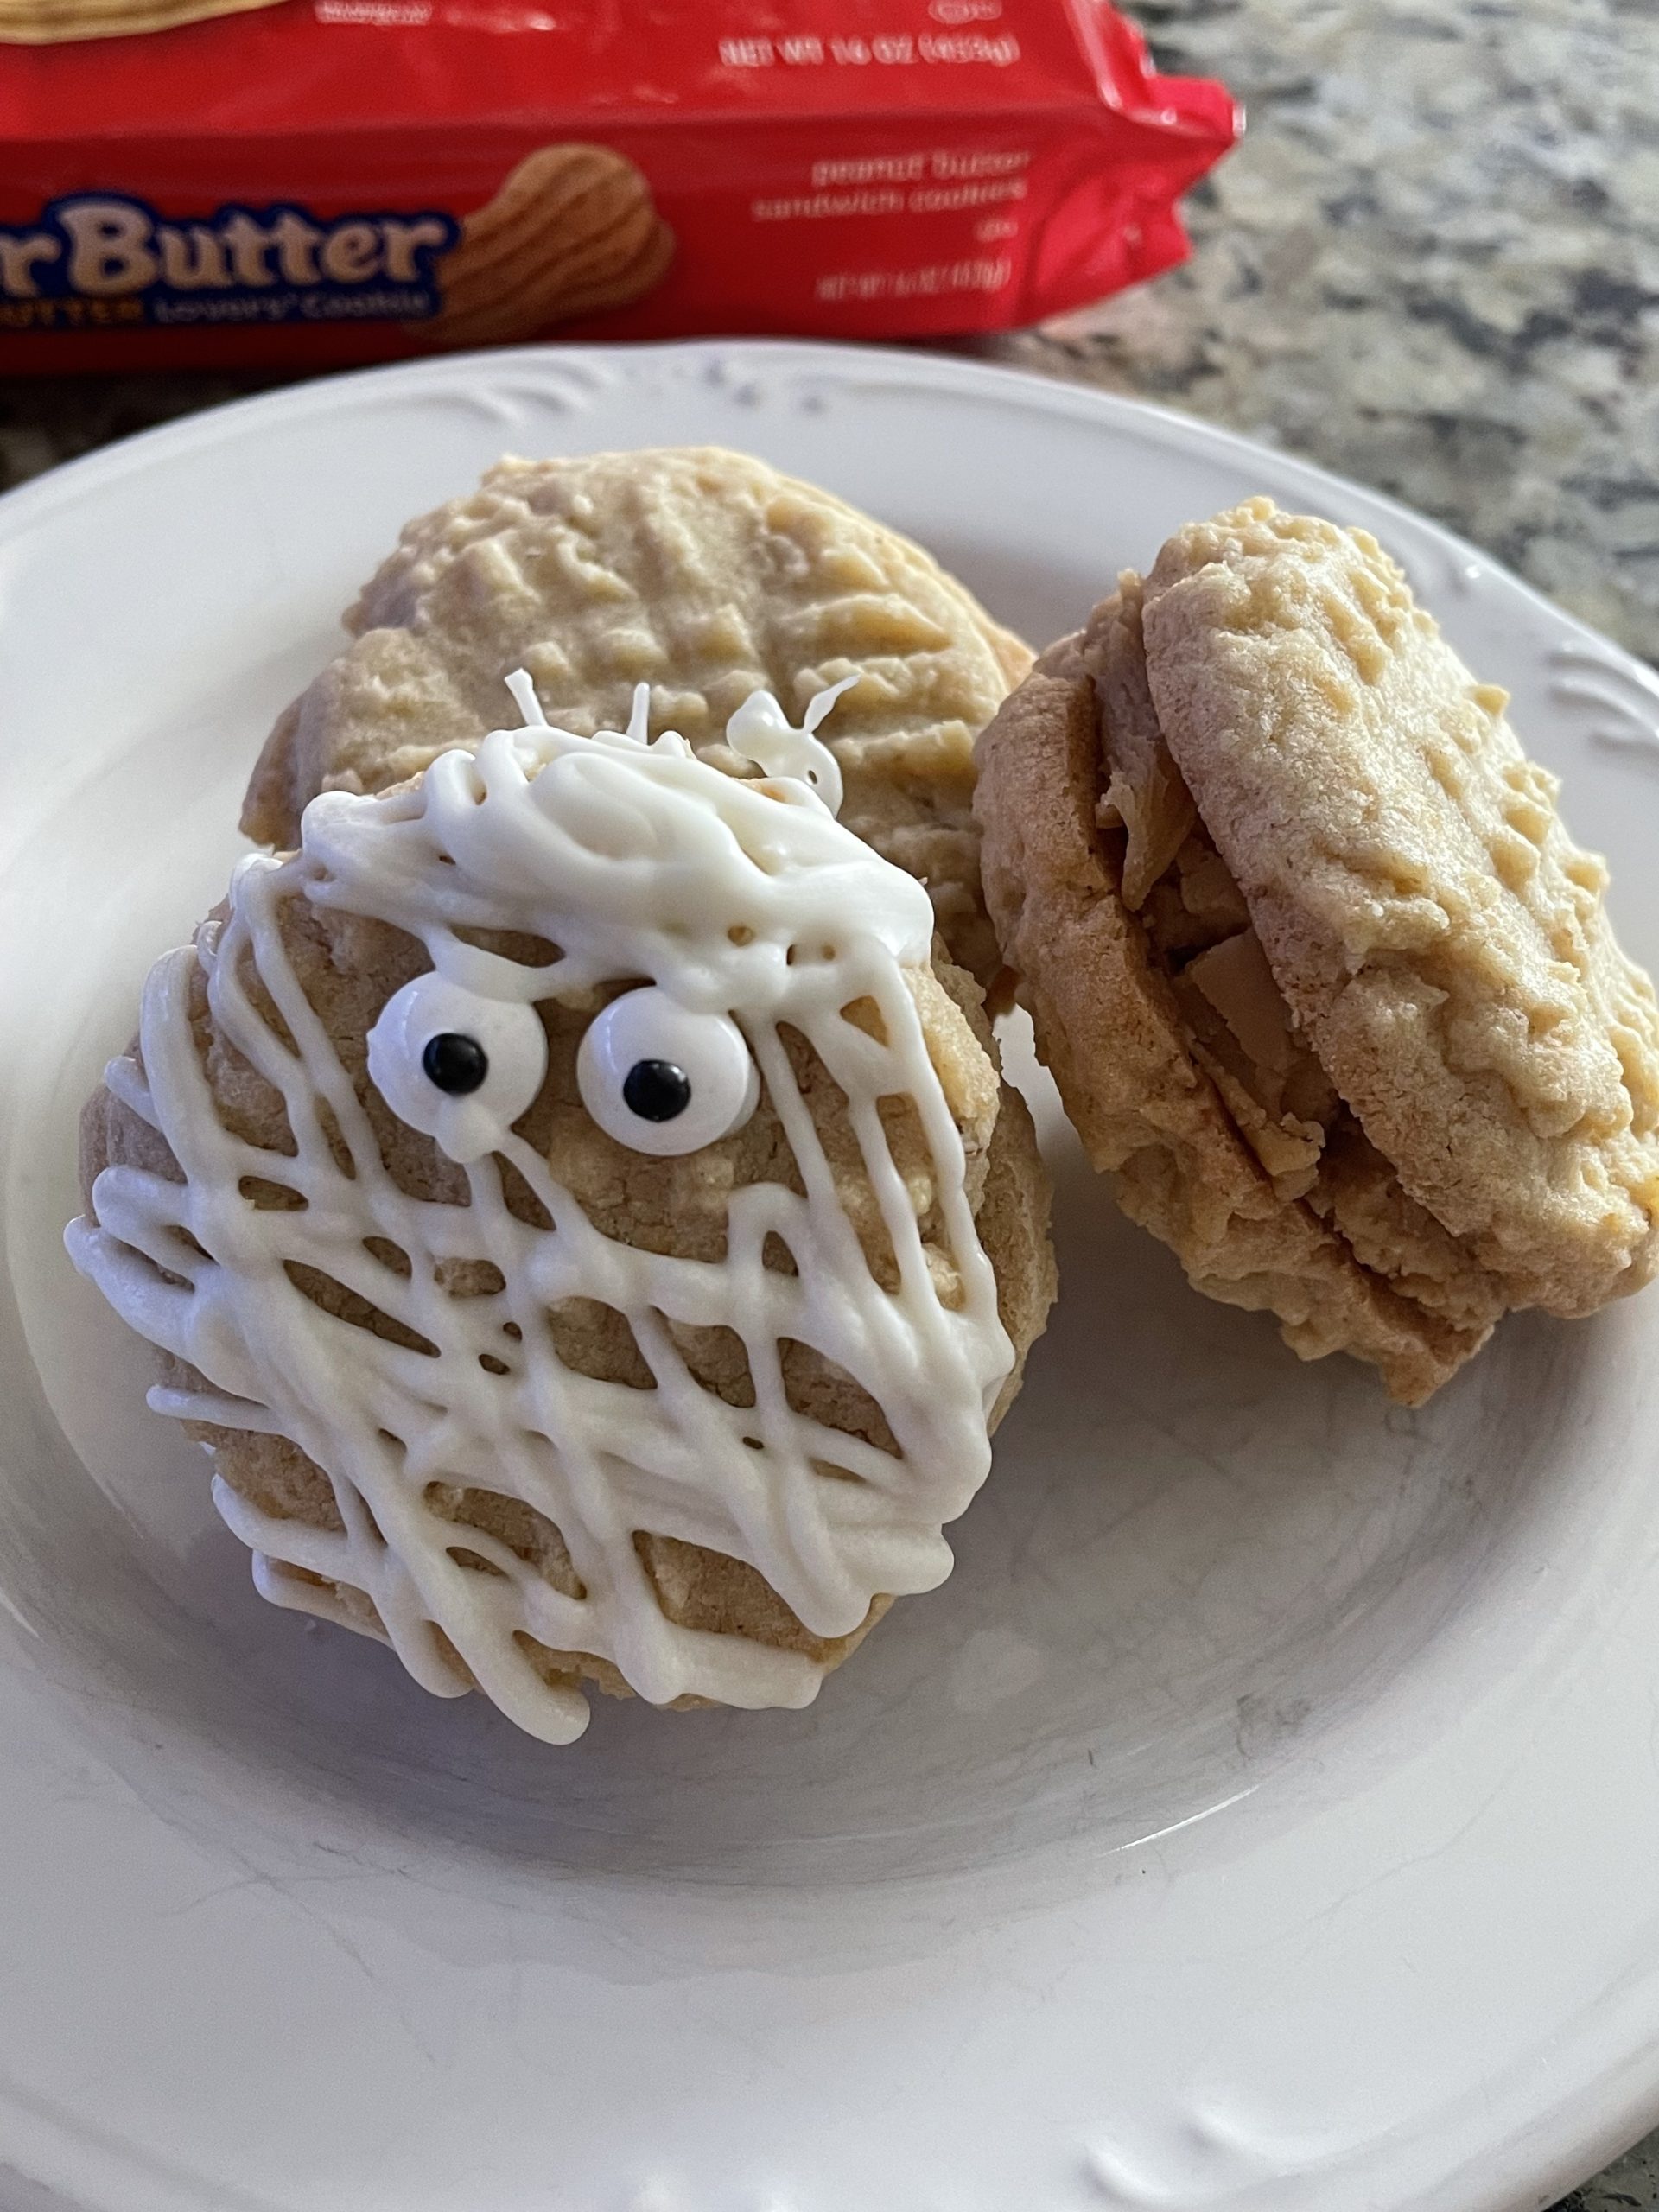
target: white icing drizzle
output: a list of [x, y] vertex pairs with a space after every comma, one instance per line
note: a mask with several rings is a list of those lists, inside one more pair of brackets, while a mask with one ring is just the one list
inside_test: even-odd
[[[807, 784], [833, 814], [838, 814], [843, 794], [842, 773], [833, 752], [814, 734], [841, 696], [860, 680], [856, 671], [812, 697], [798, 730], [790, 724], [777, 698], [764, 690], [755, 690], [728, 720], [726, 742], [741, 758], [754, 762], [767, 775], [791, 778]], [[635, 692], [636, 717], [639, 710], [639, 691]]]
[[[749, 1561], [818, 1636], [856, 1630], [876, 1597], [932, 1588], [952, 1564], [941, 1526], [963, 1511], [989, 1468], [987, 1415], [1014, 1357], [965, 1192], [963, 1152], [902, 971], [928, 961], [933, 918], [925, 889], [839, 826], [823, 799], [821, 694], [797, 733], [771, 702], [741, 709], [731, 741], [773, 779], [747, 783], [699, 761], [676, 734], [645, 742], [643, 694], [626, 730], [583, 739], [548, 727], [523, 674], [511, 681], [528, 726], [437, 757], [419, 783], [374, 798], [325, 793], [307, 808], [297, 855], [245, 859], [233, 878], [228, 918], [156, 963], [144, 990], [138, 1065], [112, 1062], [110, 1089], [166, 1138], [185, 1180], [114, 1165], [95, 1184], [97, 1219], [69, 1225], [69, 1252], [130, 1325], [206, 1377], [207, 1389], [156, 1388], [149, 1403], [165, 1414], [289, 1437], [330, 1476], [344, 1529], [271, 1516], [216, 1479], [217, 1510], [253, 1552], [256, 1586], [274, 1602], [363, 1628], [332, 1584], [365, 1592], [404, 1666], [437, 1694], [465, 1688], [438, 1630], [503, 1712], [546, 1741], [573, 1740], [588, 1719], [582, 1694], [543, 1681], [518, 1638], [611, 1660], [640, 1696], [661, 1704], [688, 1693], [744, 1707], [808, 1703], [823, 1671], [809, 1657], [670, 1623], [632, 1543], [646, 1529]], [[545, 1160], [500, 1118], [486, 1151], [466, 1127], [467, 1206], [412, 1199], [388, 1175], [353, 1085], [283, 948], [278, 918], [295, 896], [393, 925], [420, 940], [442, 982], [491, 1014], [642, 977], [689, 1014], [737, 1023], [792, 1148], [805, 1195], [768, 1183], [732, 1191], [723, 1263], [658, 1255], [601, 1235]], [[842, 1091], [899, 1270], [891, 1294], [872, 1277], [779, 1033], [784, 1022], [804, 1033]], [[217, 1031], [283, 1096], [296, 1152], [276, 1155], [232, 1135], [216, 1113], [188, 1008], [198, 963]], [[443, 1517], [424, 1497], [429, 1484], [469, 1484], [521, 1499], [557, 1525], [586, 1594], [564, 1596], [493, 1535]], [[817, 1348], [874, 1395], [894, 1433], [897, 1457], [789, 1408], [779, 1356], [785, 1338]], [[542, 1317], [570, 1297], [600, 1300], [626, 1315], [655, 1389], [593, 1379], [563, 1364]], [[913, 1100], [931, 1157], [960, 1302], [943, 1304], [877, 1108], [895, 1095]], [[734, 1408], [695, 1381], [668, 1323], [731, 1328], [746, 1344], [756, 1403]], [[292, 1282], [293, 1264], [345, 1284], [436, 1351], [410, 1350], [327, 1314]], [[540, 936], [559, 952], [537, 969], [482, 950], [459, 932], [497, 929]], [[505, 1283], [499, 1294], [454, 1298], [435, 1277], [446, 1259], [491, 1260]], [[551, 1230], [518, 1220], [504, 1201], [498, 1158], [510, 1162], [546, 1211]], [[248, 1176], [288, 1185], [304, 1210], [258, 1209], [238, 1189]], [[248, 995], [254, 969], [293, 1042], [276, 1034]], [[373, 1257], [365, 1239], [385, 1239], [412, 1259], [406, 1278]], [[880, 1007], [885, 1042], [842, 1014], [862, 999]], [[794, 1255], [795, 1275], [763, 1265], [769, 1233]], [[459, 1564], [456, 1549], [489, 1560], [494, 1576]], [[330, 1147], [329, 1118], [351, 1158], [346, 1172]]]

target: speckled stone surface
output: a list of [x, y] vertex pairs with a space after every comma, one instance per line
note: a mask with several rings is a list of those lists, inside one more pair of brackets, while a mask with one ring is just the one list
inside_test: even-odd
[[[976, 345], [976, 353], [1192, 410], [1385, 489], [1459, 530], [1630, 648], [1659, 662], [1659, 0], [1130, 0], [1166, 67], [1220, 75], [1246, 101], [1251, 122], [1245, 143], [1189, 203], [1196, 255], [1185, 270], [1047, 329]], [[18, 481], [92, 446], [270, 379], [170, 377], [46, 384], [0, 380], [0, 484]], [[1569, 2197], [1564, 2212], [1659, 2212], [1659, 2135]]]
[[1648, 2212], [1659, 2204], [1659, 2136], [1651, 2137], [1573, 2194], [1554, 2209], [1554, 2212]]
[[1196, 255], [1185, 270], [1046, 331], [993, 342], [994, 356], [1168, 403], [1290, 448], [1391, 493], [1460, 531], [1633, 651], [1659, 660], [1659, 5], [1651, 0], [1138, 0], [1135, 9], [1166, 67], [1222, 76], [1248, 105], [1247, 142], [1189, 201]]

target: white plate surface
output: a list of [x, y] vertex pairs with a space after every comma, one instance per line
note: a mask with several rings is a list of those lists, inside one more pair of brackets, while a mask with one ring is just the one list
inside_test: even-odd
[[738, 345], [467, 358], [324, 383], [193, 419], [65, 469], [0, 505], [0, 2207], [14, 2212], [1486, 2212], [1541, 2205], [1659, 2114], [1659, 1291], [1572, 1329], [1525, 1318], [1423, 1413], [1393, 1410], [1357, 1367], [1296, 1364], [1264, 1320], [1209, 1306], [1112, 1207], [1039, 1096], [1057, 1176], [1063, 1298], [940, 1593], [904, 1605], [806, 1713], [677, 1715], [604, 1705], [578, 1746], [546, 1750], [471, 1700], [427, 1700], [377, 1647], [263, 1607], [209, 1503], [200, 1456], [142, 1405], [145, 1357], [64, 1261], [78, 1103], [129, 1031], [143, 971], [222, 891], [239, 786], [270, 717], [334, 650], [336, 613], [409, 516], [464, 488], [495, 455], [706, 439], [748, 448], [914, 532], [1031, 637], [1053, 635], [1176, 524], [1258, 489], [1377, 531], [1479, 673], [1510, 686], [1523, 738], [1567, 779], [1570, 820], [1613, 859], [1616, 915], [1634, 952], [1659, 958], [1659, 689], [1644, 671], [1421, 519], [1282, 456], [1136, 405], [927, 356]]

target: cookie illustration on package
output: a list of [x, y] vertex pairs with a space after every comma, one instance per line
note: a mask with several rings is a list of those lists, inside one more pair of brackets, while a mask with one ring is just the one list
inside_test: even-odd
[[727, 734], [747, 778], [702, 763], [677, 734], [649, 739], [643, 690], [627, 728], [579, 736], [549, 726], [524, 674], [512, 684], [525, 724], [438, 755], [418, 777], [377, 796], [327, 792], [308, 807], [297, 851], [245, 860], [222, 909], [150, 974], [136, 1044], [111, 1066], [83, 1121], [84, 1215], [67, 1232], [73, 1260], [161, 1356], [152, 1407], [181, 1420], [214, 1459], [213, 1496], [269, 1599], [387, 1639], [417, 1681], [442, 1695], [478, 1687], [525, 1730], [566, 1742], [587, 1723], [582, 1682], [665, 1705], [801, 1706], [896, 1597], [933, 1588], [952, 1564], [943, 1534], [988, 1474], [991, 1438], [1053, 1294], [1046, 1182], [1024, 1105], [1001, 1081], [974, 984], [936, 957], [926, 892], [840, 824], [836, 758], [815, 734], [828, 694], [793, 728], [770, 696], [747, 701]]
[[981, 738], [978, 794], [988, 904], [1071, 1117], [1128, 1213], [1174, 1248], [1195, 1286], [1223, 1301], [1275, 1313], [1291, 1348], [1309, 1359], [1340, 1349], [1376, 1364], [1396, 1399], [1422, 1401], [1485, 1342], [1500, 1315], [1521, 1306], [1580, 1317], [1649, 1281], [1659, 1261], [1659, 1014], [1649, 979], [1620, 952], [1604, 906], [1605, 865], [1572, 843], [1556, 811], [1554, 779], [1527, 758], [1505, 718], [1506, 694], [1470, 674], [1372, 537], [1257, 500], [1175, 533], [1145, 580], [1128, 572], [1082, 631], [1051, 647]]
[[277, 4], [279, 0], [0, 0], [0, 43], [45, 44], [108, 38], [159, 31], [216, 16], [243, 12]]
[[441, 309], [434, 320], [410, 327], [415, 334], [451, 348], [526, 339], [560, 323], [631, 303], [652, 290], [665, 274], [674, 254], [674, 235], [657, 213], [647, 179], [630, 160], [603, 145], [575, 143], [539, 148], [518, 162], [491, 200], [463, 220], [460, 241], [438, 265]]

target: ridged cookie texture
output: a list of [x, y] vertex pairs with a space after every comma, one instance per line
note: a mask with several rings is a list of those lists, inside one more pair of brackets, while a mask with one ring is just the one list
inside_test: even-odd
[[1576, 1317], [1649, 1281], [1659, 1250], [1659, 1018], [1649, 980], [1620, 952], [1604, 910], [1605, 866], [1572, 844], [1556, 813], [1554, 779], [1527, 759], [1504, 717], [1505, 695], [1471, 676], [1373, 538], [1257, 500], [1175, 533], [1145, 581], [1128, 573], [1081, 633], [1052, 647], [981, 739], [979, 796], [987, 902], [1071, 1116], [1128, 1211], [1177, 1250], [1196, 1287], [1230, 1302], [1272, 1311], [1302, 1357], [1343, 1349], [1376, 1364], [1396, 1397], [1419, 1402], [1479, 1347], [1503, 1311], [1529, 1305]]
[[520, 161], [489, 201], [465, 219], [460, 240], [442, 262], [437, 273], [442, 305], [437, 316], [411, 327], [415, 334], [447, 346], [482, 345], [531, 337], [563, 321], [628, 304], [651, 290], [664, 276], [674, 256], [674, 235], [657, 213], [648, 181], [634, 163], [608, 147], [574, 142], [540, 148]]
[[518, 665], [530, 670], [550, 717], [582, 734], [626, 720], [633, 685], [650, 683], [652, 729], [680, 729], [701, 753], [736, 772], [741, 766], [722, 741], [727, 718], [753, 690], [767, 689], [796, 711], [821, 687], [855, 676], [828, 729], [846, 785], [842, 821], [928, 886], [951, 957], [989, 986], [1000, 963], [979, 889], [977, 830], [972, 810], [974, 738], [1030, 664], [1030, 652], [921, 548], [837, 499], [745, 455], [712, 448], [667, 448], [499, 463], [474, 492], [414, 521], [345, 618], [353, 641], [282, 716], [266, 744], [245, 801], [243, 829], [257, 841], [291, 848], [304, 804], [321, 789], [376, 791], [416, 772], [447, 745], [477, 742], [498, 715], [502, 678]]

